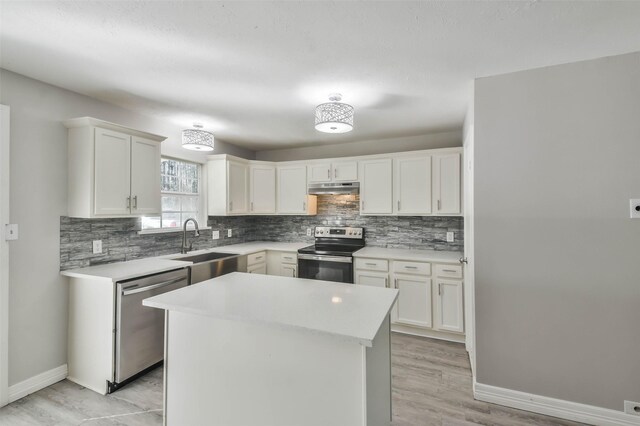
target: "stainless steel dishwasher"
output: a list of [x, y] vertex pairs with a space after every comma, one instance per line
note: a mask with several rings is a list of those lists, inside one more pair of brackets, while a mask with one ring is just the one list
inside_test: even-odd
[[189, 282], [189, 272], [187, 268], [170, 271], [116, 283], [116, 314], [114, 382], [108, 384], [109, 393], [114, 391], [151, 367], [162, 361], [164, 356], [164, 311], [143, 306], [141, 300], [187, 286]]

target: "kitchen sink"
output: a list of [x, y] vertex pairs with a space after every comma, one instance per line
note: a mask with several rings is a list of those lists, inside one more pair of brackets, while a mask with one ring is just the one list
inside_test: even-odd
[[247, 272], [247, 256], [229, 253], [213, 252], [197, 254], [189, 256], [177, 256], [171, 260], [189, 261], [194, 263], [189, 266], [190, 270], [190, 284], [193, 284], [233, 272]]

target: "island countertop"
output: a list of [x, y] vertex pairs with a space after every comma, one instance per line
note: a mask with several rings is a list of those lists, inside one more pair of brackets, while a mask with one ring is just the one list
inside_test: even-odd
[[390, 311], [398, 295], [398, 290], [305, 279], [242, 273], [236, 272], [144, 300], [143, 305], [156, 308], [228, 320], [267, 324], [272, 326], [328, 335], [347, 341], [353, 341], [370, 348], [377, 333]]

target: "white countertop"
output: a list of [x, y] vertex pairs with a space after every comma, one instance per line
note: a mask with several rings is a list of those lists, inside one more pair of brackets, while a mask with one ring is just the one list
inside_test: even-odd
[[464, 256], [462, 252], [428, 250], [408, 249], [382, 248], [376, 247], [366, 247], [355, 252], [353, 257], [360, 257], [386, 259], [416, 261], [446, 263], [459, 263], [459, 259]]
[[[267, 250], [293, 252], [297, 252], [298, 249], [314, 244], [311, 242], [279, 242], [258, 241], [252, 242], [214, 247], [216, 248], [207, 249], [191, 252], [184, 256], [195, 254], [209, 252], [220, 252], [244, 255]], [[174, 254], [173, 257], [177, 257]]]
[[206, 316], [228, 320], [258, 323], [308, 332], [325, 334], [370, 347], [376, 334], [397, 298], [398, 290], [323, 281], [235, 272], [144, 300], [143, 305], [167, 310]]
[[128, 279], [177, 269], [191, 265], [192, 262], [172, 260], [163, 258], [146, 258], [143, 259], [92, 266], [84, 268], [62, 271], [61, 275], [77, 278], [101, 279], [110, 282], [116, 282]]

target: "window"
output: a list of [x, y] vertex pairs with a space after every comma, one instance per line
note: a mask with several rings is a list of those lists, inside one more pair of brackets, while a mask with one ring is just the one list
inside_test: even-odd
[[202, 202], [200, 194], [201, 188], [201, 166], [195, 163], [167, 158], [161, 158], [161, 182], [162, 216], [142, 217], [142, 229], [180, 228], [186, 219], [193, 218], [197, 220], [201, 218]]

